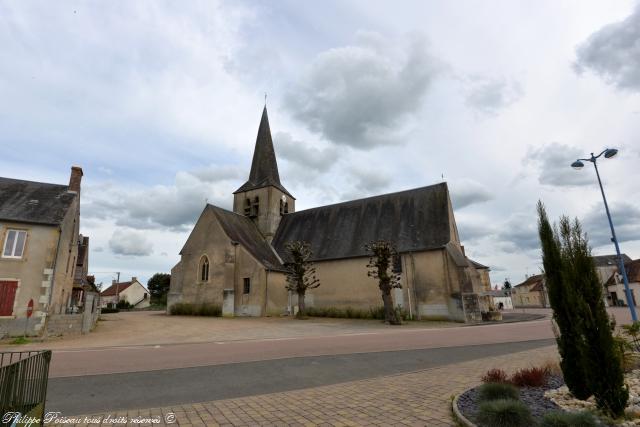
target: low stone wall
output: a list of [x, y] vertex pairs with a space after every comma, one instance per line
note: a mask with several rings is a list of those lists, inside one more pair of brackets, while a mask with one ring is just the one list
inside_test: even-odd
[[79, 313], [80, 314], [65, 314], [51, 315], [48, 320], [47, 325], [47, 335], [51, 336], [70, 335], [77, 335], [82, 334], [83, 314]]
[[39, 336], [39, 331], [37, 327], [40, 323], [40, 318], [33, 317], [29, 319], [25, 318], [0, 318], [0, 339], [8, 337], [16, 337], [25, 335], [28, 336]]

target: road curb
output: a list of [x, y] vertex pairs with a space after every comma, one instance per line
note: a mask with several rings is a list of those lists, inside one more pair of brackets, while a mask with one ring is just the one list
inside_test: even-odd
[[463, 426], [468, 427], [478, 427], [465, 417], [461, 412], [458, 407], [458, 399], [464, 392], [455, 396], [452, 402], [452, 409], [454, 418], [458, 422]]

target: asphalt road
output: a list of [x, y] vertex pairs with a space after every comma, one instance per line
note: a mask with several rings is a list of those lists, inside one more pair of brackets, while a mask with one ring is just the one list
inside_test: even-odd
[[100, 374], [134, 372], [217, 365], [242, 362], [253, 362], [285, 358], [364, 353], [492, 344], [554, 338], [549, 319], [516, 323], [429, 329], [390, 329], [358, 333], [304, 337], [255, 339], [235, 341], [219, 341], [191, 343], [106, 347], [102, 348], [66, 349], [54, 350], [50, 370], [50, 377], [82, 376]]
[[232, 363], [171, 369], [50, 378], [49, 383], [47, 405], [47, 411], [59, 411], [66, 416], [139, 408], [146, 408], [207, 401], [298, 389], [421, 370], [480, 358], [494, 356], [536, 348], [554, 344], [553, 338], [527, 341], [396, 351], [389, 351], [286, 358], [250, 362]]

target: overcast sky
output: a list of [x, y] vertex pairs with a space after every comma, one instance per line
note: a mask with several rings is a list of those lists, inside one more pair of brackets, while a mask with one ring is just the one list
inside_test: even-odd
[[635, 258], [640, 257], [640, 6], [634, 1], [346, 1], [201, 2], [149, 1], [0, 1], [0, 176], [66, 184], [72, 164], [84, 168], [81, 232], [91, 237], [90, 268], [99, 281], [110, 282], [114, 270], [146, 280], [154, 272], [169, 272], [205, 202], [231, 209], [233, 192], [247, 179], [265, 92], [282, 182], [296, 198], [299, 209], [448, 181], [460, 235], [469, 257], [492, 268], [493, 283], [509, 278], [516, 283], [541, 270], [534, 205], [541, 198], [553, 219], [565, 214], [582, 219], [596, 255], [614, 252], [593, 167], [575, 171], [568, 166], [576, 159], [610, 146], [621, 149], [618, 157], [599, 163], [623, 251]]

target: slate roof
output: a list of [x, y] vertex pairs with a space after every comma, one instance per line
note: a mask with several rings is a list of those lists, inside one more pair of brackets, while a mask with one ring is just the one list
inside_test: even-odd
[[238, 242], [266, 267], [271, 270], [284, 271], [282, 264], [274, 250], [264, 238], [253, 221], [249, 218], [210, 204], [206, 207], [212, 210], [226, 234], [234, 241]]
[[310, 243], [315, 260], [334, 259], [367, 256], [364, 245], [372, 241], [382, 239], [393, 242], [399, 252], [418, 251], [441, 248], [451, 240], [449, 218], [449, 196], [446, 182], [435, 185], [310, 209], [284, 215], [272, 243], [282, 258], [285, 254], [285, 244], [289, 241], [306, 241]]
[[249, 180], [233, 193], [237, 193], [270, 186], [274, 186], [289, 196], [293, 198], [289, 192], [283, 187], [280, 181], [275, 152], [271, 135], [266, 106], [265, 104], [262, 115], [256, 140]]
[[474, 268], [479, 269], [490, 269], [490, 267], [484, 265], [477, 262], [473, 260], [469, 259], [470, 263], [472, 264]]
[[130, 281], [127, 282], [121, 282], [112, 284], [112, 285], [100, 294], [103, 296], [115, 296], [117, 290], [118, 294], [122, 292], [132, 285], [134, 283]]
[[528, 290], [533, 291], [541, 291], [543, 290], [542, 286], [542, 282], [544, 279], [544, 274], [539, 274], [537, 275], [533, 275], [529, 277], [523, 282], [515, 286], [516, 288], [525, 286], [529, 286], [534, 285]]
[[76, 195], [67, 191], [68, 185], [61, 185], [20, 180], [0, 177], [0, 220], [50, 225], [59, 225], [62, 221]]
[[[629, 283], [635, 283], [640, 282], [640, 259], [631, 261], [625, 263], [625, 268], [627, 275]], [[615, 274], [617, 273], [613, 273], [609, 278], [605, 284], [605, 286], [616, 285]], [[620, 277], [621, 282], [623, 277]]]
[[[607, 255], [595, 256], [592, 257], [594, 261], [596, 267], [616, 266], [617, 267], [619, 263], [618, 258], [616, 254]], [[625, 264], [630, 262], [633, 260], [625, 254], [622, 254], [623, 261]]]

